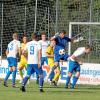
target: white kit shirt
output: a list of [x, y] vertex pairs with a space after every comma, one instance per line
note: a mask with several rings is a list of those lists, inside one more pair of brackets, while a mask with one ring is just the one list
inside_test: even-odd
[[12, 40], [14, 41], [11, 41], [8, 45], [7, 49], [9, 53], [8, 53], [7, 57], [11, 57], [16, 58], [18, 51], [18, 50], [20, 47], [20, 41], [16, 40]]
[[46, 50], [49, 44], [50, 44], [49, 41], [46, 41], [40, 40], [39, 43], [41, 45], [42, 53], [42, 57], [46, 57]]
[[39, 43], [37, 42], [39, 41], [31, 41], [27, 43], [25, 49], [26, 51], [27, 49], [28, 55], [28, 64], [38, 64], [38, 51], [41, 50], [41, 47]]
[[[76, 57], [80, 57], [81, 55], [85, 54], [85, 47], [81, 47], [77, 49], [72, 55]], [[70, 59], [74, 61], [75, 60], [70, 57]]]

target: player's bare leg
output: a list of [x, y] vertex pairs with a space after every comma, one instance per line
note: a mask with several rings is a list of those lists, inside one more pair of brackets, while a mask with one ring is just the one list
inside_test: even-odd
[[23, 77], [23, 73], [22, 72], [23, 68], [21, 67], [18, 68], [21, 79], [19, 83], [22, 83]]

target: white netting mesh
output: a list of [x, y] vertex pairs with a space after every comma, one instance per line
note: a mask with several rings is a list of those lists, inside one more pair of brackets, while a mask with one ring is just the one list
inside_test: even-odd
[[[16, 33], [21, 34], [25, 31], [30, 38], [30, 33], [36, 31], [40, 33], [43, 31], [45, 31], [48, 35], [48, 37], [52, 35], [52, 33], [64, 30], [68, 33], [69, 27], [69, 22], [88, 22], [90, 21], [95, 22], [99, 22], [100, 20], [100, 0], [5, 0], [0, 0], [0, 32], [1, 30], [0, 38], [1, 42], [0, 43], [1, 53], [2, 51], [3, 56], [5, 56], [5, 53], [6, 47], [9, 42], [12, 38], [12, 33], [14, 32], [18, 32]], [[3, 15], [3, 25], [2, 24], [2, 16]], [[2, 8], [4, 13], [2, 14]], [[37, 8], [36, 5], [36, 1], [37, 1]], [[3, 4], [3, 8], [2, 7], [2, 3]], [[98, 40], [98, 37], [94, 37], [97, 38]], [[2, 37], [1, 35], [2, 33]]]
[[[79, 42], [76, 43], [71, 45], [71, 52], [74, 52], [78, 47], [82, 47], [87, 45], [90, 44], [91, 45], [93, 49], [91, 54], [87, 57], [86, 55], [84, 60], [87, 62], [96, 63], [100, 63], [100, 59], [99, 61], [100, 55], [100, 23], [94, 24], [96, 23], [92, 24], [94, 23], [90, 24], [88, 21], [85, 25], [83, 21], [83, 25], [78, 24], [75, 24], [75, 21], [74, 24], [71, 25], [71, 31], [70, 32], [72, 33], [72, 37], [75, 37], [76, 39], [80, 39]], [[82, 24], [82, 22], [80, 23]]]

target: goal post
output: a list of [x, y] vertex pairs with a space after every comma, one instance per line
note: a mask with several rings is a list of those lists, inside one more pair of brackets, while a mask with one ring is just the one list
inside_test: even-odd
[[[77, 47], [81, 47], [86, 45], [87, 44], [91, 44], [92, 45], [94, 49], [91, 55], [92, 56], [88, 57], [88, 62], [90, 62], [89, 58], [90, 59], [91, 58], [89, 57], [93, 57], [92, 54], [94, 54], [94, 57], [93, 59], [97, 58], [96, 59], [100, 58], [100, 53], [99, 55], [100, 49], [100, 22], [70, 22], [69, 25], [69, 38], [73, 38], [73, 37], [77, 38], [82, 37], [83, 38], [82, 41], [80, 41], [76, 43], [75, 44], [75, 45], [71, 43], [69, 43], [68, 51], [69, 55], [73, 54], [71, 53], [74, 52]], [[95, 61], [98, 62], [100, 61]]]

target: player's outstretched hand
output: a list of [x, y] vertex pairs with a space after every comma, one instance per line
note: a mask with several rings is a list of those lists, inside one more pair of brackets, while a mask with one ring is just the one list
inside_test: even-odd
[[81, 65], [83, 64], [82, 61], [77, 62]]

